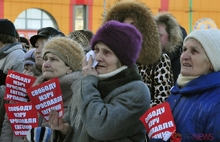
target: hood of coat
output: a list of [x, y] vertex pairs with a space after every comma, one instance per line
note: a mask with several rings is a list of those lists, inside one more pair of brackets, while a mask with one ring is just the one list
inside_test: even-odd
[[175, 52], [175, 50], [178, 50], [179, 46], [182, 44], [183, 40], [183, 38], [181, 28], [177, 21], [171, 14], [167, 12], [162, 12], [164, 13], [160, 13], [154, 16], [155, 20], [159, 23], [163, 23], [167, 26], [168, 26], [170, 30], [168, 31], [169, 37], [169, 41], [166, 45], [163, 50], [165, 53], [169, 54], [173, 52]]
[[[82, 72], [80, 71], [76, 71], [78, 72], [73, 72], [69, 74], [66, 74], [58, 78], [60, 85], [60, 86], [62, 93], [62, 97], [64, 101], [68, 99], [72, 96], [73, 92], [72, 93], [71, 87], [72, 83], [82, 76]], [[35, 86], [45, 81], [44, 77], [42, 75], [38, 77], [33, 85], [34, 86]]]
[[110, 7], [106, 13], [103, 18], [102, 24], [106, 23], [108, 21], [112, 20], [116, 20], [122, 22], [123, 22], [125, 18], [129, 17], [133, 17], [135, 19], [135, 23], [134, 26], [141, 32], [143, 40], [141, 52], [140, 53], [137, 62], [138, 64], [147, 65], [151, 65], [158, 61], [161, 55], [161, 46], [160, 42], [158, 29], [152, 13], [150, 9], [143, 3], [136, 1], [130, 0], [126, 0], [128, 1], [121, 1], [117, 2], [112, 6]]
[[2, 48], [0, 50], [0, 59], [4, 58], [6, 56], [12, 52], [16, 50], [21, 50], [19, 49], [23, 50], [22, 44], [18, 42], [13, 42], [15, 43], [8, 44]]
[[[184, 41], [182, 41], [178, 47], [179, 48], [174, 49], [176, 50], [171, 53], [168, 53], [169, 56], [171, 61], [172, 63], [172, 61], [177, 59], [180, 58], [180, 57], [182, 53], [183, 42]], [[186, 28], [184, 28], [181, 26], [180, 26], [182, 34], [182, 37], [183, 39], [184, 40], [187, 35], [187, 33], [185, 29]]]

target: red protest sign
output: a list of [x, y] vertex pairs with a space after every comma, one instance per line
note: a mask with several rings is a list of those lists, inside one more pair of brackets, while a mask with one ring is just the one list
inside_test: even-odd
[[59, 113], [59, 117], [62, 117], [64, 113], [63, 105], [62, 94], [60, 87], [59, 80], [56, 78], [47, 81], [35, 86], [28, 89], [27, 90], [28, 95], [31, 101], [34, 105], [38, 112], [47, 120], [49, 120], [49, 114], [51, 110], [52, 109], [57, 110]]
[[34, 107], [31, 102], [21, 102], [23, 103], [5, 104], [6, 112], [8, 116], [8, 118], [14, 132], [14, 135], [17, 136], [24, 136], [26, 135], [28, 130], [30, 129], [38, 126], [38, 115], [37, 111]]
[[15, 71], [9, 70], [6, 79], [6, 91], [4, 97], [4, 99], [9, 100], [11, 100], [19, 102], [26, 102], [28, 101], [27, 92], [26, 90], [32, 86], [36, 79], [35, 77], [26, 75]]
[[174, 131], [175, 133], [176, 128], [170, 107], [169, 103], [167, 102], [159, 104], [158, 105], [151, 108], [142, 116], [141, 117], [140, 119], [144, 125], [147, 131], [149, 138], [162, 139], [169, 139], [169, 138]]

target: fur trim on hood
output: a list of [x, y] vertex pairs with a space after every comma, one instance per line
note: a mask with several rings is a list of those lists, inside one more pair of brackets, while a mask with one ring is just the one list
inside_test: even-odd
[[143, 3], [137, 1], [131, 0], [127, 0], [125, 1], [121, 1], [117, 2], [112, 6], [109, 9], [106, 14], [103, 18], [103, 24], [111, 20], [116, 20], [122, 22], [123, 22], [125, 18], [129, 17], [133, 17], [135, 21], [135, 22], [134, 26], [141, 32], [143, 40], [142, 47], [141, 51], [137, 60], [138, 65], [139, 64], [146, 65], [151, 65], [158, 61], [161, 55], [161, 46], [160, 42], [158, 29], [152, 13], [150, 9]]
[[169, 54], [175, 51], [176, 50], [178, 50], [178, 47], [182, 44], [183, 40], [182, 33], [180, 26], [178, 23], [178, 22], [174, 17], [174, 16], [167, 12], [163, 12], [158, 14], [154, 17], [157, 23], [164, 23], [164, 24], [169, 27], [167, 28], [171, 30], [168, 31], [169, 37], [169, 41], [163, 49], [164, 52], [168, 54]]

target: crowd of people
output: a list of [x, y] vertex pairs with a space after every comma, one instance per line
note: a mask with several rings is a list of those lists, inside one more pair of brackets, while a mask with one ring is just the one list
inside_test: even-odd
[[[220, 54], [220, 29], [212, 29], [195, 30], [187, 34], [186, 30], [180, 25], [175, 17], [170, 12], [163, 12], [153, 15], [150, 8], [140, 1], [132, 0], [130, 1], [117, 1], [103, 15], [101, 25], [95, 33], [87, 29], [73, 31], [67, 35], [52, 27], [45, 27], [38, 29], [37, 33], [30, 38], [20, 37], [13, 23], [7, 19], [0, 19], [0, 142], [102, 142], [164, 142], [163, 139], [149, 137], [146, 129], [139, 118], [150, 109], [164, 102], [169, 103], [176, 128], [175, 132], [181, 135], [181, 142], [190, 142], [201, 141], [220, 142], [220, 136], [220, 94], [220, 64], [219, 60]], [[64, 114], [61, 118], [58, 111], [51, 109], [47, 120], [38, 112], [38, 127], [30, 128], [25, 136], [15, 136], [4, 104], [12, 104], [16, 102], [4, 98], [6, 91], [6, 80], [9, 69], [36, 79], [32, 87], [42, 84], [53, 79], [57, 78], [60, 85]]]

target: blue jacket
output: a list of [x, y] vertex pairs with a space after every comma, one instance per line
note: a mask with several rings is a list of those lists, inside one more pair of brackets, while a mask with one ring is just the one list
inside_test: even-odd
[[191, 81], [181, 88], [179, 88], [177, 84], [171, 89], [171, 96], [166, 100], [170, 103], [175, 123], [176, 123], [177, 131], [179, 133], [182, 135], [182, 142], [193, 142], [197, 141], [216, 142], [220, 142], [220, 72], [213, 72], [199, 77]]

